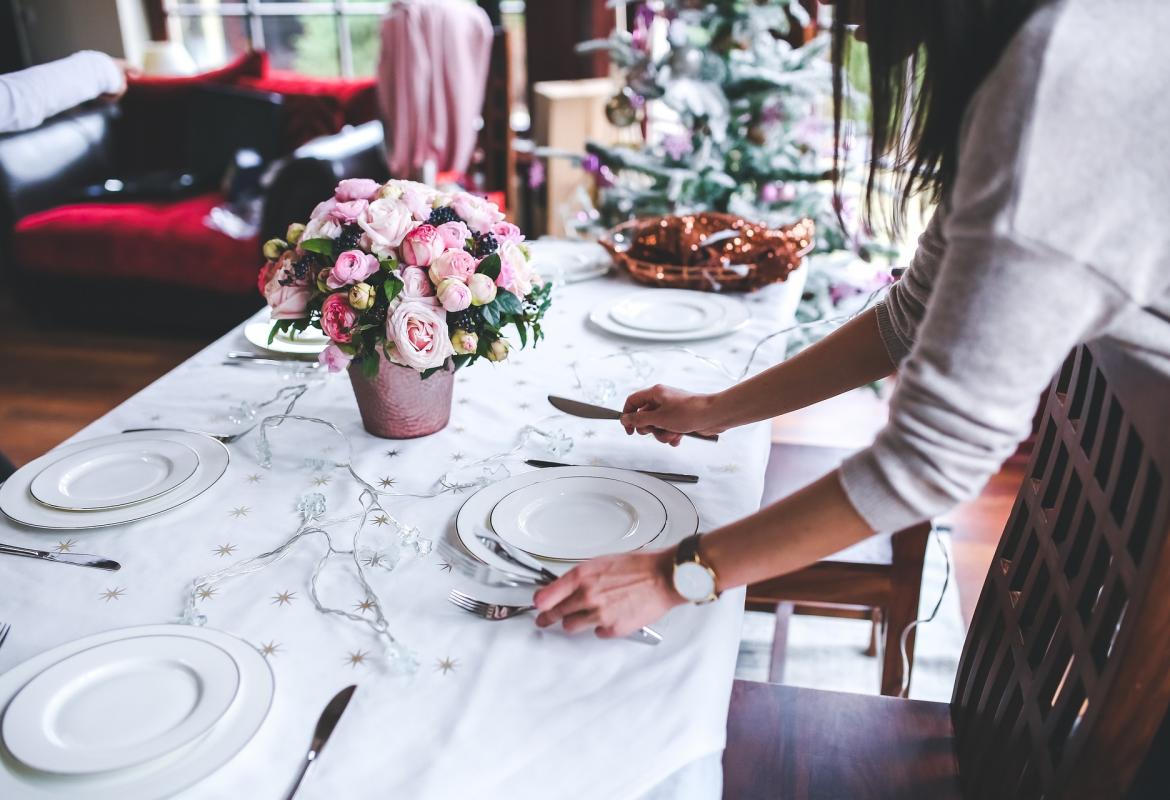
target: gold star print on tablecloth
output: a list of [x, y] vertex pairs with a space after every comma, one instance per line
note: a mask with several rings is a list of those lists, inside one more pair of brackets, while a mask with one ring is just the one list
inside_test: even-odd
[[237, 548], [235, 545], [228, 543], [229, 544], [224, 544], [217, 547], [211, 552], [216, 555], [222, 557], [231, 556]]
[[455, 462], [463, 461], [467, 457], [461, 452], [456, 452], [451, 455], [451, 460]]
[[396, 480], [387, 476], [380, 479], [379, 482], [381, 488], [389, 488], [394, 487]]
[[596, 438], [597, 434], [596, 430], [588, 429], [583, 432], [584, 438]]
[[720, 473], [729, 474], [735, 473], [739, 471], [739, 465], [734, 463], [728, 463], [713, 467], [713, 470]]
[[259, 649], [261, 654], [267, 658], [268, 657], [276, 655], [281, 648], [280, 644], [274, 641], [271, 641], [267, 643], [263, 643]]
[[438, 562], [438, 566], [440, 570], [450, 573], [453, 569], [453, 565], [451, 563], [444, 561]]
[[104, 592], [100, 593], [99, 597], [107, 601], [120, 599], [125, 593], [125, 589], [121, 587], [116, 587], [112, 588], [107, 588]]
[[397, 449], [393, 449], [385, 451], [385, 456], [391, 458], [398, 457], [402, 453]]
[[379, 515], [373, 519], [373, 524], [380, 526], [385, 525], [389, 523], [389, 519], [387, 515], [383, 514]]
[[365, 612], [374, 608], [375, 602], [372, 598], [366, 598], [366, 599], [354, 605], [354, 611]]
[[438, 659], [435, 666], [435, 670], [440, 672], [444, 675], [455, 670], [458, 665], [458, 661], [449, 657]]
[[361, 559], [362, 565], [367, 567], [374, 568], [382, 566], [386, 556], [380, 552], [373, 552]]
[[526, 402], [520, 403], [517, 407], [518, 409], [526, 411], [531, 409], [531, 404]]
[[331, 480], [329, 476], [316, 476], [313, 480], [314, 486], [319, 487], [325, 486], [329, 484]]
[[228, 514], [234, 518], [241, 518], [246, 517], [250, 510], [250, 508], [246, 506], [239, 506], [231, 509]]
[[456, 425], [452, 427], [453, 432], [458, 433], [464, 433], [466, 429], [463, 425]]
[[365, 660], [368, 655], [368, 651], [358, 651], [347, 653], [346, 663], [355, 668], [360, 664], [364, 664]]
[[273, 596], [271, 599], [272, 604], [281, 605], [290, 605], [295, 598], [297, 592], [284, 591]]
[[246, 482], [252, 484], [259, 483], [262, 479], [263, 475], [253, 473], [246, 476], [245, 477]]
[[71, 539], [67, 539], [58, 542], [54, 548], [58, 553], [64, 553], [71, 552], [73, 547], [77, 544], [76, 540]]
[[213, 598], [218, 590], [215, 587], [203, 586], [196, 591], [197, 598], [201, 600], [208, 600]]

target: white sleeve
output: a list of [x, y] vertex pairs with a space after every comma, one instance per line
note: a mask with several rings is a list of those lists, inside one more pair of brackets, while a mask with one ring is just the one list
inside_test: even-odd
[[97, 51], [81, 51], [63, 59], [0, 76], [0, 132], [13, 132], [37, 127], [47, 118], [104, 94], [119, 93], [124, 87], [124, 75], [112, 58]]

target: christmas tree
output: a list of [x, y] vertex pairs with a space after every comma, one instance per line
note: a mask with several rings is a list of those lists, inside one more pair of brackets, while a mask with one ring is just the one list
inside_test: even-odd
[[[581, 52], [605, 48], [623, 75], [625, 84], [606, 106], [607, 118], [618, 127], [641, 125], [646, 137], [637, 146], [589, 144], [580, 164], [596, 176], [599, 218], [607, 226], [634, 217], [705, 210], [723, 211], [778, 227], [808, 216], [816, 223], [815, 257], [798, 319], [805, 322], [836, 316], [889, 279], [886, 271], [856, 263], [858, 254], [866, 261], [891, 252], [859, 233], [852, 202], [840, 208], [834, 199], [830, 64], [827, 57], [828, 35], [802, 38], [812, 22], [801, 0], [657, 0], [638, 7], [631, 30], [580, 45]], [[794, 340], [799, 347], [818, 337], [815, 330]]]

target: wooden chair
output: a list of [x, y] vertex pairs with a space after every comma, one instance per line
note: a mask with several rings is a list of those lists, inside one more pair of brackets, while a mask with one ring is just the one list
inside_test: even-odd
[[[883, 695], [900, 696], [904, 681], [900, 637], [907, 626], [917, 618], [924, 556], [931, 525], [924, 523], [887, 536], [874, 538], [800, 571], [748, 586], [746, 606], [749, 610], [776, 612], [776, 623], [769, 672], [769, 682], [782, 682], [789, 616], [796, 613], [872, 620], [876, 629], [871, 641], [870, 653], [881, 656], [880, 690]], [[837, 467], [850, 451], [835, 448], [798, 445], [774, 445], [770, 459], [764, 499], [765, 504], [788, 495]], [[906, 644], [907, 660], [912, 670], [914, 649], [914, 630], [910, 631]]]
[[1160, 727], [1163, 750], [1168, 737], [1164, 723], [1170, 696], [1170, 496], [1164, 487], [1170, 471], [1170, 381], [1129, 356], [1103, 344], [1079, 348], [1064, 365], [1047, 397], [1039, 442], [985, 582], [966, 641], [950, 704], [932, 703], [738, 682], [733, 689], [724, 762], [726, 798], [925, 798], [1097, 800], [1124, 796], [1142, 766], [1143, 782], [1151, 764], [1165, 762], [1166, 753], [1149, 747]]

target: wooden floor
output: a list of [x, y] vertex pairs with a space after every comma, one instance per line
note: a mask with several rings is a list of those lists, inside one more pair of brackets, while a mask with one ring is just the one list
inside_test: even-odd
[[[209, 343], [213, 337], [169, 339], [31, 329], [13, 310], [0, 309], [0, 450], [18, 466], [37, 457], [153, 381]], [[1023, 472], [1024, 464], [1016, 458], [990, 482], [980, 498], [955, 510], [943, 520], [952, 526], [955, 574], [965, 617], [968, 623]], [[883, 401], [862, 391], [778, 421], [776, 437], [846, 447], [861, 447], [880, 426], [886, 410]]]

